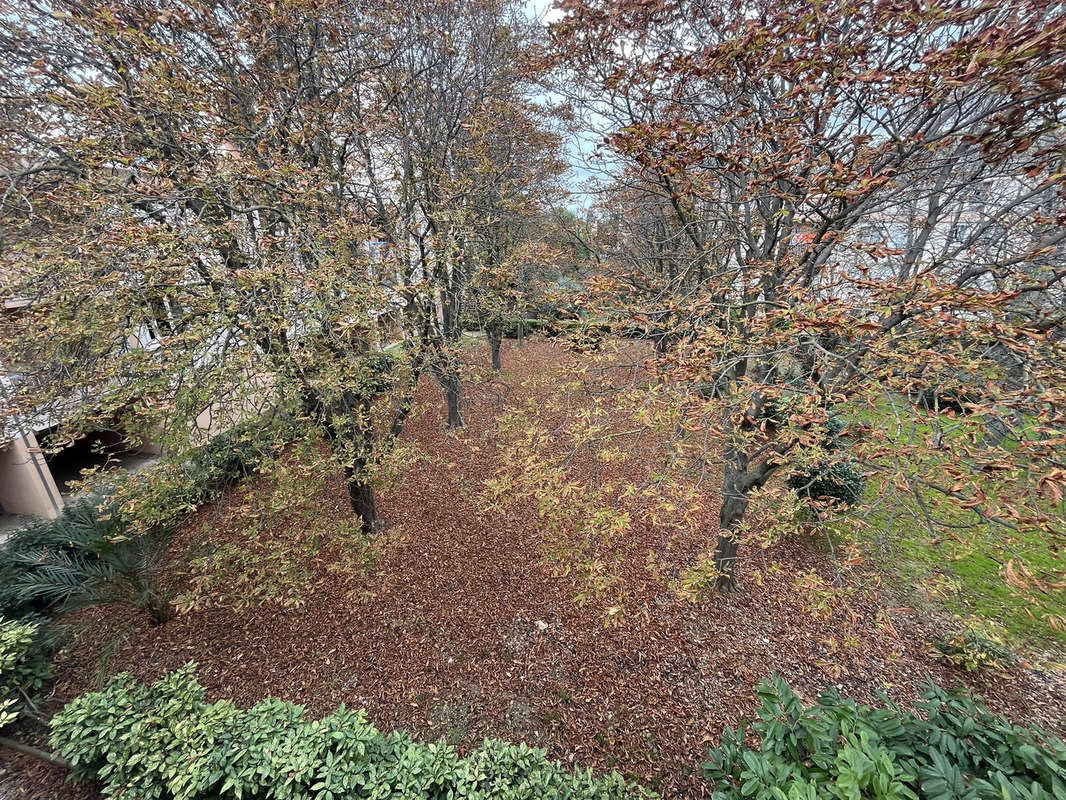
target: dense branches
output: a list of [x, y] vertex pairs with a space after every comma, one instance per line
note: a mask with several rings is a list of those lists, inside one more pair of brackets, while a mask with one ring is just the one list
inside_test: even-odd
[[[719, 10], [696, 3], [573, 2], [554, 30], [569, 86], [607, 142], [614, 183], [605, 195], [603, 236], [613, 255], [594, 299], [606, 312], [644, 327], [656, 342], [655, 371], [675, 388], [690, 416], [684, 427], [701, 433], [700, 460], [711, 457], [721, 465], [723, 502], [716, 558], [723, 588], [733, 586], [738, 534], [751, 494], [793, 461], [811, 459], [831, 412], [871, 407], [877, 415], [925, 389], [967, 383], [968, 412], [996, 427], [996, 436], [971, 434], [954, 443], [953, 458], [931, 457], [927, 441], [904, 452], [889, 445], [884, 431], [866, 430], [867, 469], [885, 469], [889, 485], [935, 487], [984, 520], [1053, 530], [1063, 471], [1055, 448], [1063, 433], [1057, 386], [1061, 386], [1064, 212], [1062, 115], [1066, 16], [1045, 4], [926, 3], [903, 10], [888, 3], [732, 3]], [[1027, 484], [1038, 479], [1046, 494], [1016, 501], [986, 493], [990, 471]]]
[[[291, 2], [267, 5], [236, 0], [193, 0], [178, 4], [21, 3], [0, 27], [6, 95], [2, 135], [5, 297], [17, 299], [18, 312], [5, 315], [3, 362], [20, 372], [6, 409], [28, 427], [43, 419], [65, 422], [72, 434], [96, 426], [120, 425], [132, 436], [157, 439], [178, 450], [254, 411], [276, 405], [318, 427], [350, 479], [353, 508], [373, 526], [373, 464], [402, 430], [420, 374], [431, 369], [448, 392], [451, 425], [461, 424], [455, 342], [484, 197], [527, 197], [535, 206], [554, 172], [529, 166], [553, 159], [559, 143], [528, 91], [536, 77], [534, 32], [512, 3], [474, 0], [377, 6]], [[373, 355], [393, 344], [388, 359]]]

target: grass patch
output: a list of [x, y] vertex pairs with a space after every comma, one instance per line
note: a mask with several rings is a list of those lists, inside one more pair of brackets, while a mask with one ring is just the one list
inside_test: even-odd
[[1012, 639], [1029, 644], [1066, 643], [1066, 632], [1055, 627], [1055, 618], [1066, 616], [1066, 597], [1060, 592], [1043, 592], [1040, 597], [1043, 607], [1036, 606], [1029, 595], [1014, 588], [1007, 581], [1005, 571], [1008, 560], [1016, 559], [1037, 575], [1050, 576], [1061, 569], [1063, 556], [1060, 548], [1036, 532], [1022, 530], [1008, 537], [983, 525], [974, 525], [971, 513], [965, 527], [946, 527], [960, 524], [950, 520], [964, 516], [955, 509], [938, 507], [935, 498], [925, 498], [925, 503], [942, 524], [929, 530], [924, 513], [903, 503], [888, 513], [884, 510], [868, 518], [868, 527], [855, 532], [854, 537], [868, 554], [875, 558], [881, 567], [901, 580], [927, 592], [934, 600], [961, 617], [974, 617], [999, 624]]
[[[865, 487], [862, 506], [866, 509], [863, 525], [834, 524], [835, 533], [854, 541], [886, 571], [959, 616], [993, 623], [1019, 644], [1066, 646], [1066, 591], [1062, 590], [1065, 539], [1019, 522], [1015, 529], [991, 522], [940, 493], [913, 483], [906, 489], [875, 477]], [[880, 459], [888, 474], [916, 473], [937, 478], [939, 470], [950, 464], [957, 466], [957, 443], [983, 441], [984, 425], [981, 418], [934, 414], [916, 409], [905, 401], [858, 409], [850, 417], [880, 430], [882, 446], [886, 437], [899, 444], [900, 460], [896, 465]], [[979, 474], [973, 479], [996, 509], [1013, 502], [1040, 506], [1044, 514], [1052, 511], [1050, 502], [1035, 495], [1016, 473], [1005, 472], [989, 475]], [[1008, 566], [1023, 573], [1026, 590], [1009, 578]], [[938, 436], [943, 446], [908, 450]], [[905, 463], [916, 452], [921, 452], [924, 464]]]

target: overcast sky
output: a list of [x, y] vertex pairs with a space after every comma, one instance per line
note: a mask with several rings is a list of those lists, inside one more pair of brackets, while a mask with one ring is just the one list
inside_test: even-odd
[[[571, 167], [571, 173], [567, 182], [573, 194], [569, 205], [586, 206], [591, 198], [582, 193], [581, 188], [592, 175], [585, 167], [586, 159], [582, 157], [581, 153], [590, 153], [594, 148], [594, 143], [585, 138], [574, 136], [569, 139], [567, 148]], [[562, 12], [554, 7], [554, 0], [525, 0], [526, 14], [545, 25], [562, 17]], [[547, 95], [544, 99], [551, 99]]]

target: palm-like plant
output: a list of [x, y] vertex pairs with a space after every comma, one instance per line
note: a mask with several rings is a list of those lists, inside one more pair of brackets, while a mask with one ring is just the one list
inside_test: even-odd
[[162, 624], [173, 616], [174, 610], [158, 580], [169, 536], [167, 530], [148, 534], [128, 535], [122, 522], [106, 502], [86, 501], [68, 507], [60, 518], [36, 526], [32, 533], [33, 546], [20, 548], [10, 558], [20, 568], [13, 590], [23, 599], [66, 610], [104, 604], [128, 605], [146, 611], [154, 625]]

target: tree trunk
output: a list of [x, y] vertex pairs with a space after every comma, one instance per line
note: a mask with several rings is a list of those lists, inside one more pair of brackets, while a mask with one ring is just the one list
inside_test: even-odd
[[520, 318], [516, 323], [516, 335], [517, 345], [521, 347], [524, 343], [524, 320]]
[[460, 401], [461, 403], [461, 391], [459, 378], [455, 375], [450, 375], [444, 387], [446, 397], [448, 406], [448, 428], [453, 430], [463, 427], [465, 424], [461, 414]]
[[723, 503], [720, 513], [720, 530], [714, 555], [714, 562], [718, 572], [716, 587], [719, 591], [732, 592], [737, 589], [736, 566], [738, 552], [737, 529], [748, 507], [748, 491], [741, 480], [744, 474], [727, 463], [723, 483]]
[[500, 372], [502, 368], [501, 357], [501, 353], [502, 335], [498, 332], [489, 332], [489, 341], [492, 359], [492, 367], [495, 372]]
[[[372, 396], [356, 397], [345, 396], [345, 402], [325, 409], [320, 418], [321, 431], [335, 453], [343, 459], [352, 458], [352, 463], [343, 466], [349, 500], [353, 512], [359, 516], [361, 530], [366, 536], [373, 533], [378, 522], [374, 490], [368, 479], [367, 468], [375, 441], [374, 433], [369, 427], [368, 418]], [[394, 435], [398, 436], [410, 404], [407, 408], [402, 410], [402, 415], [394, 423]], [[339, 427], [337, 421], [354, 415], [357, 419]], [[346, 443], [345, 437], [350, 437]]]
[[362, 533], [367, 536], [374, 534], [377, 518], [375, 492], [372, 486], [366, 478], [366, 466], [361, 459], [357, 459], [358, 464], [344, 467], [350, 504], [354, 512], [360, 517]]
[[434, 373], [444, 392], [448, 408], [448, 427], [450, 431], [465, 426], [461, 414], [461, 380], [457, 371], [439, 366], [434, 366]]
[[158, 594], [154, 589], [149, 595], [145, 605], [145, 609], [149, 615], [152, 626], [160, 626], [174, 617], [175, 611], [173, 606], [168, 599]]

